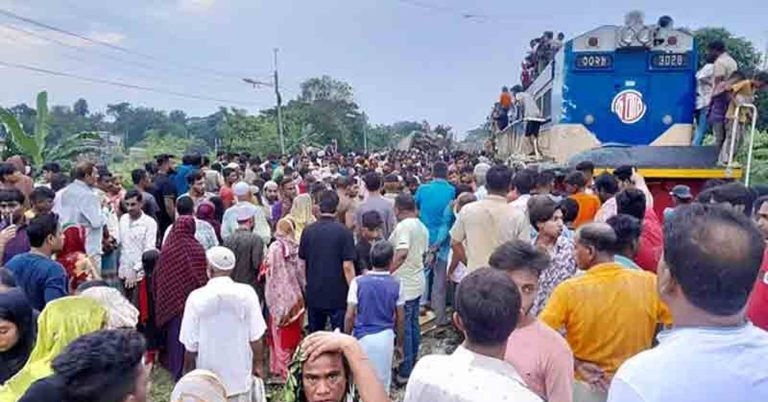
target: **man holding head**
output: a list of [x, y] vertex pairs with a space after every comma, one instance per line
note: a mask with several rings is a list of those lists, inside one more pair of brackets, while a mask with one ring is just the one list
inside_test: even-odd
[[768, 352], [768, 333], [755, 327], [746, 320], [744, 308], [758, 272], [765, 248], [764, 238], [748, 218], [734, 210], [712, 205], [693, 204], [678, 208], [665, 225], [664, 257], [658, 268], [658, 292], [671, 311], [674, 318], [674, 328], [659, 335], [659, 345], [628, 360], [621, 366], [611, 385], [609, 401], [624, 402], [646, 401], [710, 402], [719, 401], [760, 401], [768, 399], [768, 365], [764, 364]]

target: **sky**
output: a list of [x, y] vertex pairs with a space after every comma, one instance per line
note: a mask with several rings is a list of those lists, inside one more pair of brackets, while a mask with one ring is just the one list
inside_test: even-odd
[[[763, 0], [744, 0], [736, 7], [709, 0], [669, 0], [597, 1], [551, 0], [547, 2], [496, 0], [125, 0], [0, 0], [0, 105], [33, 104], [36, 92], [48, 89], [50, 104], [72, 104], [80, 97], [88, 100], [91, 111], [104, 112], [108, 104], [123, 102], [167, 110], [180, 109], [195, 117], [210, 114], [220, 106], [236, 106], [254, 113], [275, 103], [271, 88], [254, 88], [242, 82], [243, 77], [269, 82], [273, 68], [273, 49], [278, 47], [280, 79], [284, 99], [297, 97], [302, 80], [324, 74], [350, 83], [358, 103], [374, 124], [410, 120], [451, 125], [459, 135], [483, 123], [502, 86], [519, 83], [519, 66], [531, 40], [545, 30], [562, 31], [569, 38], [600, 25], [621, 23], [627, 10], [641, 9], [648, 24], [668, 13], [679, 27], [722, 26], [753, 41], [759, 50], [768, 44], [768, 8]], [[74, 33], [86, 39], [72, 37], [2, 15], [4, 11]], [[154, 89], [154, 92], [51, 75], [54, 71], [100, 80]], [[44, 74], [7, 66], [7, 63], [47, 70]], [[89, 38], [110, 46], [95, 44]]]

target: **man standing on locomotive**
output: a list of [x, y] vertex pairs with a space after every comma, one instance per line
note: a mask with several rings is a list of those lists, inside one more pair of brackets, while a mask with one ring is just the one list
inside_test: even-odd
[[522, 106], [523, 114], [523, 119], [525, 122], [525, 136], [529, 139], [532, 149], [532, 154], [539, 159], [542, 155], [540, 151], [538, 139], [540, 128], [544, 121], [541, 112], [532, 95], [524, 91], [523, 86], [517, 85], [510, 89], [515, 103]]

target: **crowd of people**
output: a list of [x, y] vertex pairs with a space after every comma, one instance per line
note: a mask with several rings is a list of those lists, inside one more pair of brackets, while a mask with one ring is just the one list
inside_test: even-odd
[[544, 31], [541, 37], [535, 38], [530, 41], [530, 49], [521, 65], [521, 74], [520, 81], [523, 87], [528, 88], [538, 76], [554, 58], [555, 54], [561, 49], [564, 43], [565, 37], [564, 33], [559, 32], [555, 38], [553, 31]]
[[[405, 387], [405, 402], [454, 401], [760, 401], [768, 399], [768, 372], [761, 360], [768, 352], [768, 197], [737, 182], [712, 181], [696, 196], [684, 185], [670, 191], [676, 205], [658, 216], [643, 177], [631, 165], [600, 173], [590, 161], [568, 169], [523, 168], [516, 170], [477, 154], [409, 150], [369, 155], [310, 153], [262, 159], [251, 155], [222, 153], [212, 162], [202, 155], [162, 155], [131, 174], [130, 189], [105, 166], [80, 161], [69, 178], [54, 162], [44, 165], [35, 184], [34, 169], [18, 156], [0, 164], [0, 256], [0, 401], [148, 401], [149, 371], [156, 363], [166, 368], [176, 382], [171, 401], [266, 401], [265, 385], [280, 385], [275, 401], [385, 402], [395, 387]], [[452, 354], [420, 356], [422, 325], [432, 316], [431, 326], [456, 329], [464, 340]]]
[[702, 146], [706, 134], [710, 128], [715, 138], [715, 145], [719, 151], [717, 161], [720, 166], [739, 165], [731, 159], [738, 153], [743, 141], [751, 126], [753, 111], [745, 107], [737, 108], [742, 105], [755, 103], [755, 97], [758, 91], [768, 88], [768, 72], [760, 71], [750, 77], [740, 70], [737, 61], [728, 53], [725, 43], [719, 40], [708, 43], [706, 62], [696, 73], [697, 94], [695, 108], [696, 127], [692, 141], [693, 145]]
[[503, 86], [499, 97], [499, 101], [495, 103], [490, 116], [490, 122], [493, 136], [505, 130], [510, 124], [510, 118], [524, 123], [524, 134], [529, 143], [531, 150], [531, 155], [538, 157], [542, 156], [538, 141], [541, 125], [546, 121], [536, 101], [530, 93], [526, 92], [521, 85], [517, 85], [510, 88]]

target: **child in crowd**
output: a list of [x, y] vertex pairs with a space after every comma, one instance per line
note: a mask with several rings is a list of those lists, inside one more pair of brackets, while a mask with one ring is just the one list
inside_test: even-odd
[[31, 209], [25, 213], [25, 217], [29, 220], [39, 215], [47, 214], [52, 211], [55, 196], [55, 192], [48, 187], [41, 186], [35, 188], [30, 195]]
[[563, 209], [563, 221], [567, 229], [572, 233], [576, 229], [575, 225], [575, 221], [579, 213], [579, 205], [576, 201], [571, 198], [566, 198], [562, 201]]
[[591, 222], [599, 209], [601, 205], [600, 199], [596, 195], [585, 192], [588, 182], [586, 175], [580, 171], [575, 171], [567, 175], [565, 182], [566, 186], [566, 190], [569, 195], [569, 198], [577, 202], [578, 206], [578, 212], [574, 222], [574, 227], [576, 228], [585, 223]]
[[380, 215], [376, 210], [363, 213], [361, 220], [361, 232], [362, 236], [358, 238], [357, 246], [355, 246], [356, 254], [354, 264], [356, 277], [363, 274], [370, 268], [370, 253], [372, 245], [377, 241], [382, 240], [383, 221]]
[[377, 377], [388, 391], [390, 386], [395, 339], [397, 342], [396, 352], [398, 361], [403, 356], [405, 297], [400, 281], [389, 272], [394, 256], [394, 247], [387, 241], [378, 241], [372, 247], [370, 253], [371, 270], [360, 276], [355, 277], [350, 284], [347, 300], [348, 306], [345, 319], [345, 332], [353, 334], [360, 342], [363, 349], [374, 367]]

